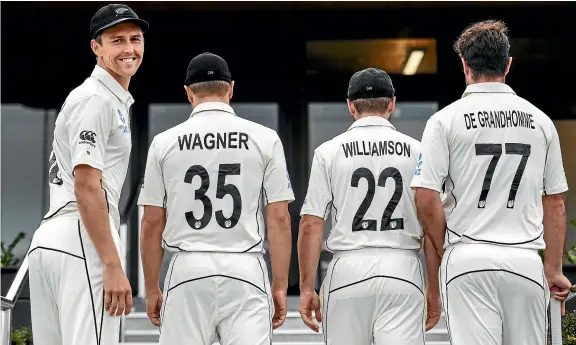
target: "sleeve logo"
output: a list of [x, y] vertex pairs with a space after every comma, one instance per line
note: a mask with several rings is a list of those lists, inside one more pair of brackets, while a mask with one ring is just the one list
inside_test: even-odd
[[286, 170], [286, 176], [288, 183], [287, 187], [290, 191], [292, 188], [292, 187], [289, 174], [288, 170]]
[[420, 176], [421, 174], [421, 167], [423, 162], [422, 157], [422, 153], [419, 153], [417, 164], [417, 166], [414, 173], [415, 176]]
[[49, 183], [52, 184], [57, 185], [59, 186], [63, 184], [63, 182], [58, 163], [56, 159], [55, 153], [56, 152], [52, 151], [50, 156], [49, 163]]
[[95, 147], [96, 140], [95, 137], [97, 136], [95, 132], [89, 131], [83, 130], [85, 131], [81, 131], [79, 136], [80, 140], [79, 144], [88, 144], [94, 147]]

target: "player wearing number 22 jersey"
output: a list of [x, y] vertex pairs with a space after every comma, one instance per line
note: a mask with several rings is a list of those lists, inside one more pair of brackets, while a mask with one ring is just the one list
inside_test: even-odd
[[[395, 105], [394, 90], [390, 77], [382, 70], [370, 68], [356, 73], [351, 78], [348, 91], [349, 110], [356, 120], [346, 132], [322, 144], [315, 150], [306, 199], [301, 211], [302, 218], [298, 243], [301, 279], [301, 314], [306, 324], [314, 330], [318, 330], [310, 315], [311, 310], [318, 310], [321, 303], [324, 340], [330, 345], [373, 344], [424, 345], [425, 301], [423, 271], [417, 253], [420, 248], [423, 234], [417, 219], [413, 195], [410, 184], [417, 161], [419, 141], [397, 131], [388, 119]], [[324, 221], [332, 215], [332, 227], [325, 246], [334, 253], [321, 288], [320, 298], [314, 293], [314, 279], [320, 251]]]
[[[222, 344], [241, 345], [267, 345], [271, 343], [272, 329], [281, 325], [286, 314], [286, 295], [291, 244], [288, 203], [294, 200], [281, 141], [275, 131], [237, 116], [228, 102], [232, 95], [233, 85], [226, 62], [216, 54], [204, 53], [194, 58], [189, 64], [186, 81], [186, 91], [194, 109], [187, 121], [156, 136], [150, 147], [142, 192], [138, 204], [145, 206], [143, 221], [142, 257], [146, 283], [147, 311], [153, 323], [161, 326], [160, 344], [181, 344], [212, 345], [216, 335]], [[158, 277], [161, 260], [161, 245], [173, 254], [165, 281], [164, 294], [160, 294]], [[274, 282], [270, 288], [266, 264], [263, 259], [264, 247], [264, 232], [267, 227]], [[262, 206], [266, 206], [267, 224], [263, 221]]]
[[[549, 285], [557, 285], [565, 290], [571, 285], [562, 274], [562, 257], [566, 227], [562, 193], [568, 189], [563, 167], [558, 134], [550, 118], [532, 104], [520, 97], [503, 80], [510, 67], [509, 44], [504, 23], [497, 21], [475, 23], [464, 31], [455, 45], [463, 61], [468, 86], [461, 99], [444, 108], [429, 119], [422, 138], [421, 157], [411, 185], [416, 188], [416, 201], [423, 226], [439, 253], [444, 251], [440, 273], [443, 304], [452, 345], [546, 345], [546, 312], [549, 299]], [[443, 190], [447, 194], [443, 213], [438, 194]], [[544, 267], [537, 251], [547, 246]]]

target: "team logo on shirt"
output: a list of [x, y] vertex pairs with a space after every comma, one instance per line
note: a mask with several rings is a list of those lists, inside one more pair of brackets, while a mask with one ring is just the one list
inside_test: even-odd
[[123, 124], [125, 124], [125, 119], [123, 115], [120, 110], [121, 109], [117, 109], [117, 110], [119, 117]]
[[288, 169], [286, 171], [286, 176], [288, 181], [288, 185], [287, 187], [288, 189], [292, 189], [292, 187], [289, 174]]
[[94, 147], [95, 147], [96, 140], [97, 134], [91, 131], [82, 130], [84, 131], [81, 131], [79, 136], [80, 140], [79, 144], [88, 144]]
[[417, 166], [414, 173], [415, 176], [419, 176], [421, 173], [421, 167], [423, 162], [422, 157], [422, 153], [419, 153], [417, 164]]
[[126, 122], [125, 118], [121, 112], [120, 109], [117, 109], [117, 112], [121, 121], [123, 125], [123, 134], [128, 134], [129, 132], [129, 128], [126, 124]]

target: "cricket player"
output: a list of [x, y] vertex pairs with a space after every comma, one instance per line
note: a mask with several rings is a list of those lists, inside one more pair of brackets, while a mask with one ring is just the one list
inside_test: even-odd
[[[568, 190], [561, 154], [558, 134], [550, 117], [518, 95], [504, 82], [512, 61], [506, 25], [502, 22], [489, 20], [476, 23], [465, 29], [455, 43], [455, 49], [461, 58], [467, 86], [462, 98], [441, 110], [429, 119], [423, 135], [420, 159], [411, 185], [416, 189], [416, 201], [419, 218], [442, 260], [440, 275], [443, 306], [452, 345], [541, 345], [547, 343], [547, 309], [551, 286], [558, 286], [562, 291], [554, 297], [564, 301], [571, 284], [562, 273], [563, 250], [565, 241], [566, 223], [563, 193]], [[438, 194], [443, 191], [448, 195], [443, 208]], [[545, 248], [544, 264], [536, 251]]]
[[128, 90], [131, 77], [136, 73], [142, 61], [144, 50], [143, 32], [148, 28], [148, 23], [140, 18], [127, 5], [115, 4], [100, 8], [92, 19], [90, 30], [92, 49], [97, 58], [97, 63], [90, 77], [68, 95], [56, 120], [53, 143], [49, 163], [50, 209], [33, 237], [29, 253], [29, 271], [32, 327], [34, 345], [106, 345], [118, 343], [120, 315], [129, 313], [132, 305], [131, 288], [121, 265], [119, 232], [120, 222], [118, 203], [127, 171], [131, 145], [129, 108], [135, 102]]
[[[348, 108], [355, 121], [346, 132], [319, 146], [314, 153], [307, 195], [302, 209], [298, 245], [300, 268], [300, 313], [306, 325], [318, 333], [318, 327], [312, 317], [313, 310], [317, 321], [322, 322], [326, 345], [366, 344], [424, 345], [425, 323], [429, 330], [436, 324], [440, 315], [440, 305], [437, 276], [431, 274], [430, 296], [435, 297], [430, 304], [430, 319], [426, 322], [425, 282], [418, 254], [423, 236], [417, 217], [410, 182], [417, 164], [419, 141], [395, 130], [389, 119], [395, 107], [395, 93], [390, 76], [380, 69], [369, 68], [353, 74], [348, 87]], [[321, 302], [313, 287], [321, 249], [324, 224], [328, 214], [332, 215], [332, 227], [325, 246], [334, 253], [321, 288]]]
[[[142, 224], [141, 249], [145, 280], [148, 315], [154, 325], [161, 326], [160, 345], [179, 344], [211, 345], [216, 334], [223, 345], [271, 345], [272, 329], [283, 324], [287, 311], [286, 302], [291, 244], [290, 217], [287, 206], [294, 198], [286, 165], [282, 143], [275, 131], [237, 116], [229, 104], [233, 94], [234, 84], [226, 61], [216, 54], [202, 53], [189, 62], [184, 88], [193, 110], [188, 120], [154, 137], [149, 149], [143, 186], [138, 202], [144, 209]], [[159, 285], [159, 275], [164, 249], [173, 253], [162, 294]], [[266, 226], [274, 281], [270, 287], [266, 264], [263, 258]], [[266, 206], [266, 225], [261, 211]]]

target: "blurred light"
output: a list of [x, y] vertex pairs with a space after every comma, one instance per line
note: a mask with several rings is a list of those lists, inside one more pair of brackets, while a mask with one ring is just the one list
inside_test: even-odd
[[405, 65], [402, 73], [405, 75], [414, 75], [418, 69], [423, 58], [425, 54], [426, 53], [422, 50], [413, 50], [410, 54], [410, 55]]

